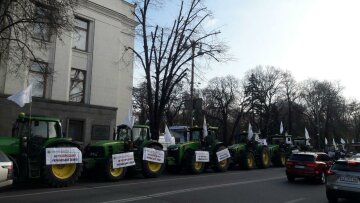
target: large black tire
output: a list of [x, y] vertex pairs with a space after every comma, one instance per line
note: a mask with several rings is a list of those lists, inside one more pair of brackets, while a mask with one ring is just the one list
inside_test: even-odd
[[255, 165], [255, 158], [253, 153], [251, 152], [245, 152], [245, 153], [240, 159], [240, 167], [244, 169], [249, 170], [253, 169]]
[[270, 165], [270, 154], [268, 148], [263, 146], [259, 151], [259, 153], [257, 157], [257, 167], [260, 168], [264, 169], [269, 167]]
[[112, 157], [110, 157], [107, 161], [104, 167], [104, 172], [105, 178], [109, 181], [118, 181], [124, 178], [126, 173], [127, 169], [126, 167], [113, 169], [113, 164]]
[[[74, 164], [51, 165], [46, 165], [45, 159], [42, 163], [43, 163], [43, 170], [42, 172], [44, 180], [52, 187], [67, 187], [74, 184], [78, 179], [81, 175], [83, 168], [83, 167], [82, 163]], [[72, 146], [67, 144], [64, 144], [55, 146], [53, 147], [74, 147]]]
[[326, 196], [328, 200], [329, 203], [336, 203], [338, 202], [338, 198], [331, 190], [327, 189], [326, 190]]
[[295, 181], [295, 177], [291, 175], [288, 175], [287, 173], [287, 178], [289, 182], [294, 182]]
[[286, 154], [284, 152], [280, 151], [276, 152], [273, 160], [274, 166], [279, 167], [284, 167], [286, 163]]
[[203, 162], [196, 162], [196, 156], [195, 152], [191, 151], [189, 151], [186, 153], [185, 162], [187, 171], [192, 174], [199, 174], [204, 172], [205, 168], [205, 163]]
[[[161, 175], [165, 167], [165, 160], [164, 163], [159, 163], [151, 162], [143, 160], [142, 163], [142, 174], [147, 178], [155, 178]], [[148, 147], [148, 148], [152, 148], [158, 150], [162, 150], [162, 148], [156, 145], [153, 145]]]
[[228, 158], [224, 160], [219, 162], [217, 158], [216, 152], [226, 149], [226, 147], [224, 146], [220, 146], [216, 151], [214, 154], [214, 163], [215, 163], [214, 167], [214, 171], [219, 172], [224, 172], [228, 170], [230, 162], [230, 158]]

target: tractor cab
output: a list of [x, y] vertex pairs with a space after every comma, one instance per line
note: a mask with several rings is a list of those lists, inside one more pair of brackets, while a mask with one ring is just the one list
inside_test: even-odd
[[40, 117], [33, 117], [25, 116], [25, 114], [21, 113], [13, 126], [12, 133], [12, 137], [18, 139], [20, 142], [20, 148], [21, 152], [25, 152], [29, 155], [34, 155], [40, 153], [42, 148], [45, 144], [51, 140], [56, 140], [56, 138], [63, 138], [60, 120], [56, 118]]
[[169, 129], [170, 132], [175, 139], [175, 143], [184, 143], [190, 140], [189, 132], [188, 127], [189, 126], [170, 126]]
[[140, 146], [146, 141], [150, 141], [150, 130], [148, 126], [144, 125], [134, 125], [132, 129], [125, 125], [118, 125], [117, 128], [116, 136], [115, 136], [114, 140], [123, 141], [127, 144], [130, 149], [139, 147]]
[[189, 128], [190, 140], [191, 141], [200, 141], [202, 146], [212, 146], [216, 141], [218, 137], [218, 128], [216, 127], [208, 127], [207, 131], [207, 135], [208, 136], [204, 137], [204, 129], [201, 127], [192, 127], [194, 128]]

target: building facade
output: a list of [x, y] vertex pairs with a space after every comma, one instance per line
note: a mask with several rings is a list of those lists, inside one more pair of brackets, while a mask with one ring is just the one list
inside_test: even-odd
[[[124, 49], [134, 46], [134, 32], [136, 24], [133, 17], [134, 5], [122, 0], [90, 0], [82, 2], [75, 14], [75, 32], [63, 35], [61, 40], [55, 36], [49, 36], [46, 51], [36, 51], [36, 56], [42, 60], [32, 61], [29, 70], [24, 72], [22, 76], [5, 73], [0, 74], [0, 136], [10, 136], [12, 125], [20, 112], [31, 113], [33, 115], [58, 117], [62, 119], [63, 132], [75, 140], [87, 143], [101, 139], [107, 139], [111, 138], [114, 128], [122, 122], [127, 113], [131, 103], [132, 93], [133, 67], [133, 55]], [[30, 83], [33, 84], [33, 102], [21, 108], [5, 98], [27, 87]], [[10, 67], [3, 63], [1, 69], [5, 70]]]

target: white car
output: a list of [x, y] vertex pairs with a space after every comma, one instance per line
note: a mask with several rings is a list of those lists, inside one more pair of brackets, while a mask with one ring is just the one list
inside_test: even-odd
[[0, 188], [2, 187], [9, 186], [13, 184], [13, 163], [9, 159], [4, 153], [0, 151]]

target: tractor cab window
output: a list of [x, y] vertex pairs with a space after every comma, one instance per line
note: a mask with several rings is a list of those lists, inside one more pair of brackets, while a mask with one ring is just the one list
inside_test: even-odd
[[130, 138], [130, 132], [129, 130], [125, 128], [122, 128], [118, 130], [118, 140], [123, 141], [128, 141]]
[[272, 144], [277, 144], [278, 145], [286, 143], [284, 142], [286, 141], [282, 138], [281, 138], [275, 137], [277, 138], [272, 138]]
[[197, 141], [201, 140], [201, 131], [191, 131], [191, 140], [193, 141]]
[[31, 137], [51, 138], [56, 138], [59, 133], [60, 126], [55, 122], [41, 121], [32, 121], [31, 124]]
[[147, 128], [133, 128], [132, 130], [133, 136], [133, 140], [135, 141], [139, 140], [137, 141], [141, 141], [146, 140], [147, 136]]

